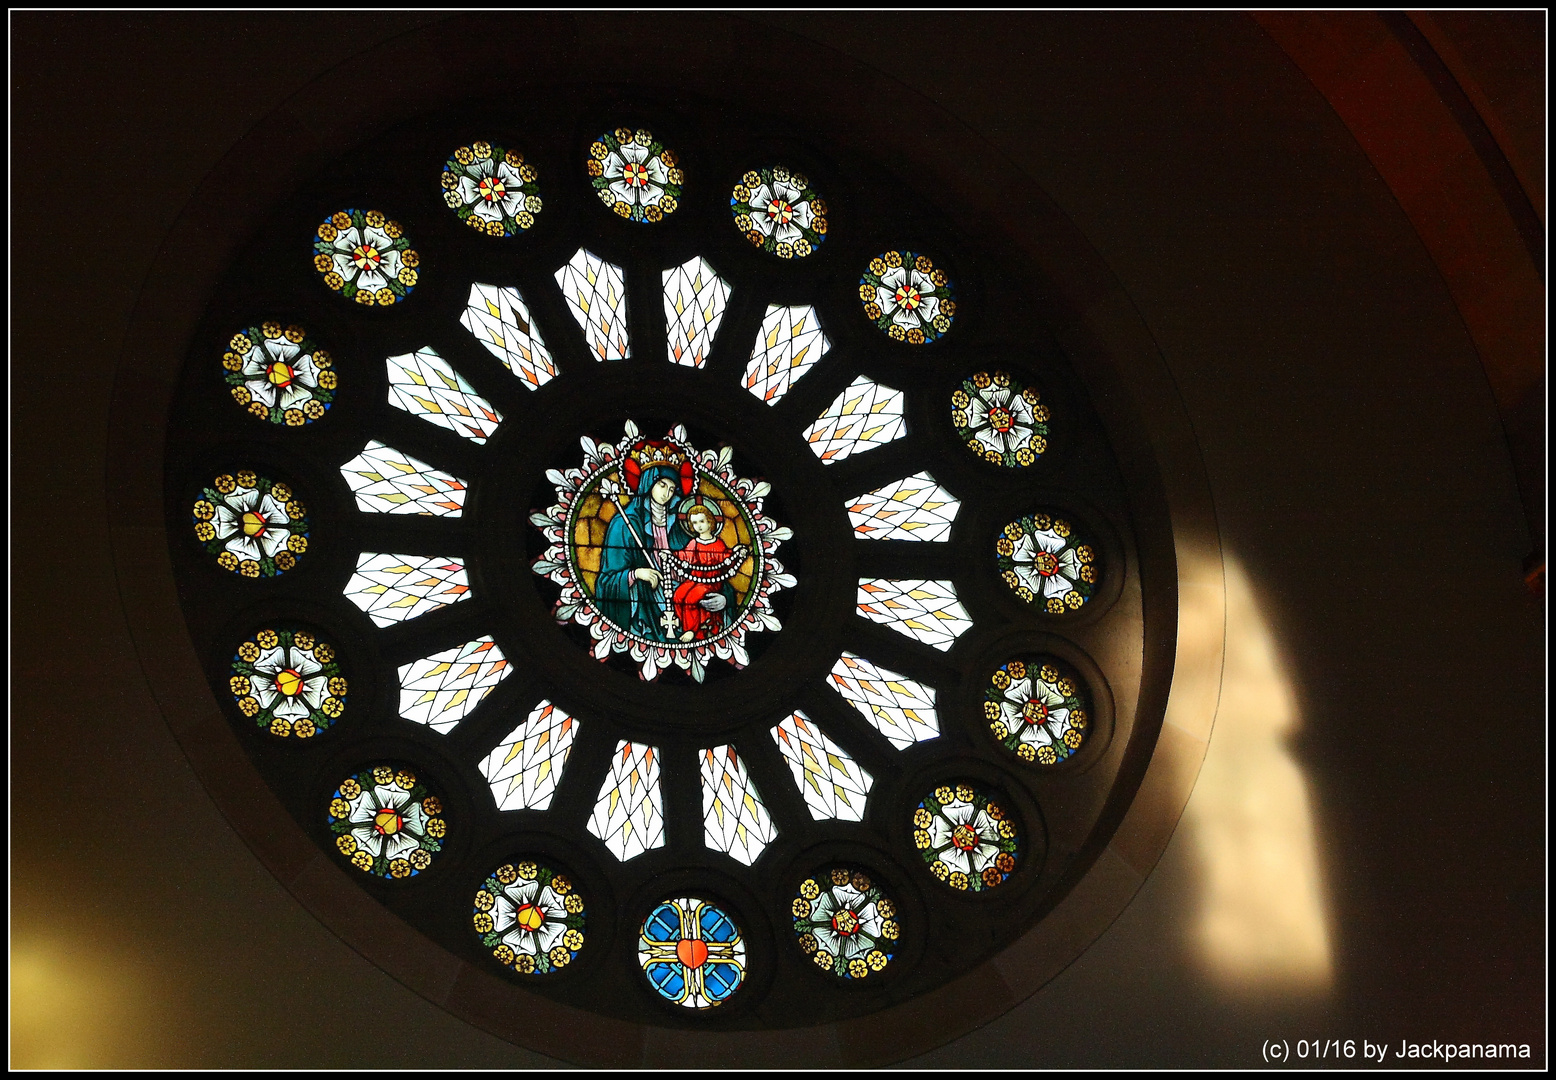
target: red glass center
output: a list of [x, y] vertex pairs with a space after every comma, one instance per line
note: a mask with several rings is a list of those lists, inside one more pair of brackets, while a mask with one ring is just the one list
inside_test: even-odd
[[788, 224], [793, 215], [793, 207], [788, 202], [774, 197], [769, 203], [767, 209], [768, 216], [780, 224]]
[[1013, 415], [1007, 408], [996, 406], [989, 409], [988, 416], [990, 422], [994, 429], [1002, 433], [1010, 431], [1014, 427], [1015, 420]]
[[858, 931], [861, 922], [854, 913], [845, 909], [838, 912], [832, 919], [833, 928], [840, 934], [846, 936], [852, 935]]
[[644, 164], [628, 163], [624, 166], [623, 179], [630, 185], [636, 187], [646, 187], [650, 181], [649, 171]]
[[681, 939], [677, 944], [677, 958], [687, 969], [696, 969], [706, 962], [708, 954], [708, 948], [705, 942], [699, 939]]
[[979, 835], [973, 828], [964, 824], [957, 826], [953, 832], [951, 839], [954, 846], [963, 851], [971, 850], [979, 845]]
[[254, 511], [249, 511], [242, 514], [242, 524], [244, 535], [252, 537], [264, 535], [267, 528], [267, 522], [262, 515]]
[[293, 669], [285, 669], [275, 676], [275, 685], [278, 692], [287, 697], [293, 697], [301, 692], [304, 681], [300, 673]]
[[376, 811], [373, 824], [376, 832], [385, 836], [392, 835], [400, 831], [403, 826], [402, 816], [398, 811], [390, 807], [382, 807]]
[[1028, 721], [1035, 724], [1046, 720], [1048, 713], [1048, 708], [1040, 700], [1033, 699], [1028, 701], [1024, 707], [1023, 714]]
[[482, 179], [478, 185], [478, 194], [488, 202], [496, 202], [505, 196], [506, 192], [505, 183], [494, 176]]
[[1042, 576], [1051, 576], [1057, 572], [1059, 565], [1058, 560], [1053, 554], [1046, 552], [1039, 552], [1034, 559], [1034, 569]]
[[545, 914], [534, 904], [525, 904], [518, 907], [515, 914], [516, 923], [523, 929], [533, 932], [539, 929], [545, 920]]
[[915, 310], [922, 302], [921, 294], [910, 286], [904, 285], [896, 289], [895, 298], [898, 305], [910, 311]]
[[295, 377], [295, 372], [291, 367], [283, 362], [277, 361], [270, 366], [267, 376], [270, 383], [280, 388], [286, 388], [292, 383]]
[[361, 244], [354, 250], [353, 255], [354, 262], [358, 269], [365, 269], [376, 266], [382, 261], [382, 256], [374, 246], [367, 244]]

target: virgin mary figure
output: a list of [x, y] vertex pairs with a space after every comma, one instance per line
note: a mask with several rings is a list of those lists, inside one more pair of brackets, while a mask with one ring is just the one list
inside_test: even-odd
[[669, 576], [671, 553], [682, 549], [692, 540], [670, 507], [684, 483], [683, 471], [666, 464], [654, 464], [642, 469], [628, 504], [610, 520], [605, 537], [600, 570], [595, 583], [594, 597], [602, 615], [616, 626], [648, 641], [678, 642], [681, 632], [670, 595], [676, 584]]

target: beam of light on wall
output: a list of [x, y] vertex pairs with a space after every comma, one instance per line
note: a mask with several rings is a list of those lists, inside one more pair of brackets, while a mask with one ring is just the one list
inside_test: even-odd
[[128, 952], [123, 942], [113, 943], [110, 934], [63, 940], [39, 932], [37, 927], [13, 924], [11, 951], [11, 1067], [15, 1069], [74, 1069], [113, 1068], [166, 1058], [182, 1049], [182, 1040], [166, 1030], [170, 973], [159, 964]]
[[1226, 605], [1225, 661], [1219, 707], [1208, 751], [1184, 818], [1203, 872], [1202, 904], [1195, 930], [1196, 943], [1215, 981], [1230, 987], [1249, 990], [1321, 991], [1328, 988], [1332, 975], [1330, 940], [1308, 784], [1288, 746], [1302, 719], [1271, 628], [1259, 609], [1251, 583], [1236, 558], [1225, 559]]

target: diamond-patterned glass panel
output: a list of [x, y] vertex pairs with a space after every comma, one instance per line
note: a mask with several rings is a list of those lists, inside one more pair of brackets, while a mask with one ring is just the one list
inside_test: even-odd
[[518, 289], [474, 283], [461, 322], [489, 351], [507, 366], [530, 389], [536, 389], [557, 375], [556, 366]]
[[959, 502], [926, 472], [921, 472], [858, 497], [848, 508], [851, 523], [857, 536], [867, 539], [886, 539], [940, 541], [947, 538], [960, 506]]
[[777, 403], [797, 380], [825, 355], [831, 344], [822, 330], [818, 314], [813, 307], [769, 305], [746, 370], [743, 384], [753, 395], [771, 405]]
[[821, 460], [828, 463], [842, 460], [851, 454], [881, 445], [901, 437], [906, 433], [904, 417], [905, 398], [903, 393], [860, 376], [833, 401], [822, 415], [805, 430], [804, 437]]
[[973, 625], [957, 597], [953, 583], [946, 580], [898, 579], [869, 579], [860, 579], [856, 609], [864, 617], [941, 651], [948, 651], [959, 636]]
[[368, 615], [376, 625], [383, 627], [410, 619], [464, 599], [469, 595], [469, 584], [463, 559], [434, 556], [429, 557], [384, 553], [363, 553], [358, 556], [357, 566], [344, 591], [345, 596]]
[[621, 360], [631, 356], [628, 332], [628, 314], [624, 275], [621, 269], [580, 248], [567, 263], [556, 272], [555, 277], [571, 311], [584, 333], [589, 351], [598, 360]]
[[702, 367], [724, 315], [731, 288], [702, 257], [695, 257], [682, 265], [662, 272], [669, 358], [678, 365]]
[[866, 800], [874, 779], [833, 742], [802, 712], [797, 711], [771, 730], [772, 734], [815, 820], [834, 819], [862, 821]]
[[414, 353], [391, 357], [386, 361], [390, 404], [478, 443], [484, 443], [496, 430], [502, 421], [501, 415], [440, 357], [433, 349], [425, 347]]
[[491, 637], [482, 637], [454, 648], [431, 655], [402, 666], [398, 670], [401, 689], [399, 711], [403, 718], [426, 725], [441, 734], [450, 731], [509, 674], [510, 665]]
[[743, 864], [750, 866], [778, 833], [760, 794], [733, 746], [723, 745], [702, 751], [701, 775], [706, 844], [710, 848], [727, 853]]
[[467, 486], [465, 481], [375, 440], [370, 440], [358, 456], [341, 465], [341, 473], [354, 493], [359, 510], [371, 513], [411, 514], [435, 516], [459, 516], [462, 512]]
[[658, 748], [646, 745], [622, 741], [618, 745], [587, 826], [590, 833], [601, 839], [619, 860], [626, 861], [650, 849], [659, 847], [665, 844]]
[[544, 810], [549, 807], [569, 756], [579, 726], [578, 721], [544, 699], [479, 765], [499, 810], [531, 809]]
[[918, 742], [937, 737], [939, 733], [935, 690], [845, 650], [830, 674], [830, 684], [898, 749], [904, 749]]

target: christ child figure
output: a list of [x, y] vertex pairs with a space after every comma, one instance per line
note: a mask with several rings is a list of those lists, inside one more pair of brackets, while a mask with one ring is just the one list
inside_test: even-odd
[[679, 641], [688, 642], [715, 636], [723, 630], [726, 611], [732, 610], [736, 600], [730, 582], [735, 570], [743, 560], [744, 545], [733, 550], [717, 535], [723, 517], [699, 502], [685, 512], [686, 528], [693, 536], [682, 549], [675, 553], [677, 576], [682, 577], [673, 594], [675, 613], [683, 630]]

